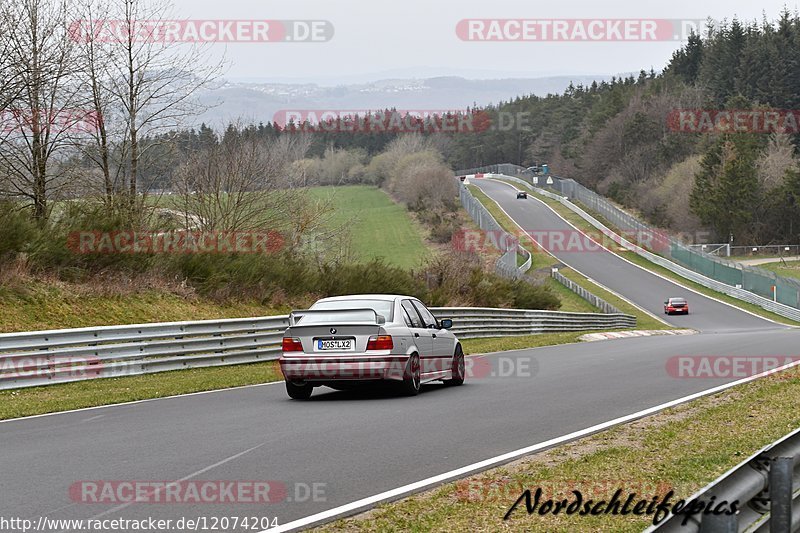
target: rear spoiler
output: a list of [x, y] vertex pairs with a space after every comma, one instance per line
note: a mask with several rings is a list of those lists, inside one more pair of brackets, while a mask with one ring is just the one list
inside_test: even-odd
[[[289, 315], [289, 327], [295, 326], [303, 316], [316, 314], [333, 315], [332, 320], [336, 320], [336, 315], [351, 314], [355, 312], [362, 312], [366, 315], [371, 315], [371, 318], [366, 318], [366, 322], [360, 320], [356, 322], [350, 321], [346, 321], [336, 325], [347, 325], [362, 324], [366, 323], [372, 325], [372, 324], [381, 325], [386, 323], [386, 318], [382, 315], [378, 314], [374, 309], [366, 308], [354, 308], [352, 309], [330, 310], [314, 310], [310, 309], [306, 310], [298, 310], [292, 311]], [[328, 325], [329, 323], [324, 324]]]

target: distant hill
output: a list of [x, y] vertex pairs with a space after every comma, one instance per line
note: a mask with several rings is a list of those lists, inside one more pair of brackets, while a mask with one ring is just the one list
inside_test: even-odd
[[220, 126], [232, 120], [240, 119], [247, 123], [269, 122], [279, 110], [350, 110], [395, 108], [414, 110], [461, 109], [474, 105], [483, 106], [531, 94], [540, 96], [563, 93], [570, 83], [588, 85], [593, 81], [610, 80], [611, 76], [574, 75], [531, 78], [483, 79], [477, 80], [448, 76], [419, 79], [385, 79], [373, 82], [331, 86], [325, 86], [309, 83], [220, 82], [217, 86], [202, 93], [199, 97], [203, 104], [215, 106], [196, 118], [197, 125], [203, 122], [212, 126]]

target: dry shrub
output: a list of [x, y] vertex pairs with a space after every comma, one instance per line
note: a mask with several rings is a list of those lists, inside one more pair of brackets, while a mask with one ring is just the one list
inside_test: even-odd
[[689, 209], [689, 199], [695, 180], [695, 175], [700, 171], [700, 156], [693, 156], [673, 165], [664, 176], [655, 176], [635, 188], [636, 202], [640, 207], [643, 213], [655, 224], [668, 227], [674, 230], [687, 232], [696, 230], [702, 227], [699, 220]]

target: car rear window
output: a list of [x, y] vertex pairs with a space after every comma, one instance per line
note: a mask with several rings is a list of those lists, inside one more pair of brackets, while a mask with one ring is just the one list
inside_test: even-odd
[[382, 315], [388, 323], [393, 321], [393, 302], [385, 300], [343, 300], [321, 301], [312, 305], [311, 309], [318, 310], [340, 310], [365, 308], [374, 310], [377, 314]]
[[363, 310], [333, 310], [329, 313], [325, 312], [302, 314], [297, 314], [296, 324], [304, 325], [319, 324], [326, 324], [334, 322], [339, 324], [344, 323], [373, 322], [376, 320], [373, 311], [361, 309]]
[[686, 302], [686, 300], [681, 298], [673, 298], [671, 301], [671, 303], [676, 304], [685, 304]]

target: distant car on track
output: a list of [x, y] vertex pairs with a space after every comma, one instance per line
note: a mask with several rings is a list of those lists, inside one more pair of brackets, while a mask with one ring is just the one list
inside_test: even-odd
[[527, 199], [527, 192], [523, 191], [518, 191], [516, 197], [518, 199]]
[[678, 313], [689, 314], [689, 307], [688, 303], [686, 299], [681, 297], [672, 297], [664, 302], [664, 313], [670, 315], [674, 313]]
[[438, 380], [454, 385], [463, 385], [466, 372], [463, 352], [457, 337], [447, 329], [453, 327], [450, 319], [437, 320], [422, 302], [411, 296], [376, 294], [368, 294], [325, 298], [318, 301], [307, 310], [292, 311], [282, 342], [282, 354], [279, 359], [288, 395], [294, 399], [308, 399], [316, 386], [327, 386], [340, 390], [371, 382], [395, 382], [407, 396], [419, 394], [421, 383]]

